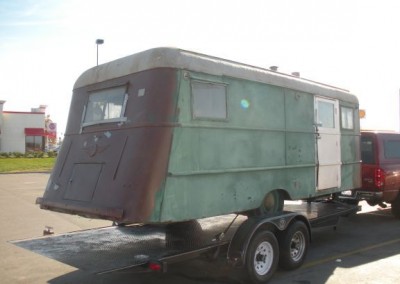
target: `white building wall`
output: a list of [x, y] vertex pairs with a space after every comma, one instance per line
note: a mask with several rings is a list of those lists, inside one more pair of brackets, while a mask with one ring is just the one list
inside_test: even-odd
[[4, 100], [0, 100], [0, 151], [1, 153], [2, 145], [1, 147], [2, 143], [2, 137], [1, 133], [3, 130], [3, 109], [5, 101]]
[[33, 113], [11, 112], [3, 112], [2, 126], [1, 133], [1, 137], [0, 152], [18, 152], [25, 153], [25, 128], [45, 128], [45, 113]]
[[1, 133], [3, 130], [3, 111], [4, 103], [7, 101], [0, 100], [0, 153], [1, 151], [2, 136]]
[[[5, 101], [4, 100], [0, 100], [0, 128], [2, 125], [2, 123], [3, 109]], [[1, 136], [1, 131], [0, 133]], [[0, 129], [1, 130], [1, 127]]]

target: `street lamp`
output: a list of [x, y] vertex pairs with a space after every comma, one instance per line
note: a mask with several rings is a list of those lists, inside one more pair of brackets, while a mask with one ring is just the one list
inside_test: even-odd
[[97, 51], [97, 67], [98, 65], [98, 46], [104, 43], [104, 40], [102, 39], [96, 39]]

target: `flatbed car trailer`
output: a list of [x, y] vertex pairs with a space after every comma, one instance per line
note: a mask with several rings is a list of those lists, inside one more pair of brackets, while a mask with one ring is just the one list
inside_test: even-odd
[[284, 211], [275, 214], [264, 216], [246, 216], [232, 214], [207, 218], [181, 223], [150, 225], [112, 226], [24, 240], [11, 241], [15, 245], [91, 273], [100, 274], [115, 272], [129, 269], [141, 271], [149, 270], [167, 272], [168, 264], [194, 258], [205, 253], [216, 256], [221, 247], [227, 247], [226, 256], [228, 263], [236, 267], [245, 267], [253, 283], [265, 283], [270, 279], [278, 266], [288, 270], [301, 266], [305, 259], [313, 229], [323, 227], [336, 227], [340, 217], [352, 214], [360, 210], [357, 206], [345, 204], [328, 199], [311, 202], [304, 202], [285, 204]]

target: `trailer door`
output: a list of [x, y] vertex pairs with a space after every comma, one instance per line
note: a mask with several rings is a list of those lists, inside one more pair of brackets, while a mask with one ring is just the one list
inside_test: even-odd
[[316, 190], [322, 190], [341, 186], [341, 158], [340, 135], [338, 108], [338, 101], [319, 97], [315, 97], [315, 110], [316, 146]]

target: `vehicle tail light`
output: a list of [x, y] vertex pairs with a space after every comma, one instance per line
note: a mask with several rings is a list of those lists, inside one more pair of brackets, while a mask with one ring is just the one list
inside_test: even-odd
[[377, 168], [376, 170], [375, 168], [375, 186], [379, 188], [379, 189], [383, 187], [384, 185], [385, 178], [385, 174], [383, 170], [381, 168]]
[[148, 263], [148, 268], [153, 271], [158, 272], [162, 271], [162, 267], [163, 268], [161, 263], [155, 262], [152, 262]]

